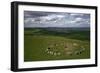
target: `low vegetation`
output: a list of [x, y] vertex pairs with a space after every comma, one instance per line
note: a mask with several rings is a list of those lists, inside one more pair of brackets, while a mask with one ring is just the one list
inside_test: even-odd
[[86, 29], [84, 30], [79, 29], [75, 28], [57, 28], [51, 29], [53, 28], [25, 28], [24, 31], [24, 61], [28, 62], [29, 61], [37, 61], [58, 60], [80, 59], [85, 59], [90, 58], [90, 31]]

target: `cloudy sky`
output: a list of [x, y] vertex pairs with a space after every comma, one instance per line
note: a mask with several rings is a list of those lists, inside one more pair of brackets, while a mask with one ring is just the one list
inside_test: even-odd
[[81, 13], [74, 13], [60, 12], [48, 12], [34, 11], [24, 11], [24, 26], [25, 28], [29, 27], [27, 28], [32, 27], [30, 28], [35, 27], [90, 27], [90, 14], [87, 14], [83, 13], [85, 14]]

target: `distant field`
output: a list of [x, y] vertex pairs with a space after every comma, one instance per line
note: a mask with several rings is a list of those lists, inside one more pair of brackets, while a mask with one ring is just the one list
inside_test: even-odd
[[85, 59], [90, 58], [90, 33], [89, 29], [85, 29], [71, 28], [25, 28], [24, 31], [24, 61], [28, 62], [29, 61], [37, 61], [58, 60], [77, 59]]

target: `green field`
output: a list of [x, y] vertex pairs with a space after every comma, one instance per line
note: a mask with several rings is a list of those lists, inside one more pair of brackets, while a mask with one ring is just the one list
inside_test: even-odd
[[24, 60], [25, 62], [34, 61], [40, 61], [55, 60], [59, 60], [80, 59], [85, 59], [90, 58], [90, 31], [88, 30], [65, 30], [68, 28], [64, 29], [60, 29], [60, 28], [56, 30], [53, 29], [52, 31], [50, 28], [50, 31], [47, 27], [47, 29], [43, 28], [25, 28], [24, 31]]

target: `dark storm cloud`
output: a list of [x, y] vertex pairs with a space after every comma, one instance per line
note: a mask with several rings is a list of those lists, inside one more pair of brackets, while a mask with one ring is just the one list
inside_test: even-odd
[[35, 11], [24, 11], [24, 19], [25, 27], [89, 27], [90, 25], [90, 14], [77, 13], [73, 13], [61, 12], [49, 12]]

